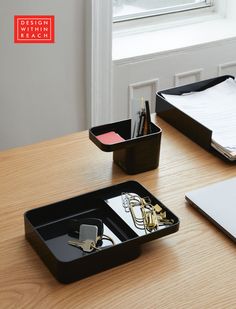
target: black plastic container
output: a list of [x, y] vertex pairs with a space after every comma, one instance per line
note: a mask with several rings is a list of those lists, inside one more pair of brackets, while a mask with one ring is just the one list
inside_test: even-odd
[[218, 84], [224, 81], [229, 78], [235, 78], [230, 75], [225, 75], [218, 77], [209, 79], [194, 83], [157, 92], [156, 97], [156, 114], [180, 131], [192, 140], [198, 144], [205, 149], [215, 154], [224, 160], [231, 163], [235, 163], [236, 162], [231, 162], [222, 155], [211, 146], [212, 136], [212, 130], [206, 127], [180, 110], [175, 106], [170, 103], [164, 98], [162, 94], [180, 95], [184, 93], [202, 91]]
[[[141, 136], [135, 138], [131, 138], [131, 119], [117, 122], [94, 127], [89, 130], [89, 138], [102, 150], [108, 152], [113, 152], [113, 161], [119, 166], [128, 174], [135, 174], [143, 172], [157, 168], [159, 165], [160, 150], [162, 130], [157, 126], [151, 122], [151, 134]], [[111, 145], [103, 143], [98, 140], [96, 136], [102, 134], [106, 133], [112, 131], [114, 131], [120, 135], [125, 141], [117, 143]]]
[[[69, 283], [118, 265], [131, 260], [139, 256], [141, 244], [164, 236], [178, 231], [179, 225], [179, 221], [177, 217], [157, 199], [141, 185], [133, 180], [79, 196], [53, 204], [27, 211], [24, 216], [25, 224], [25, 236], [55, 277], [62, 283]], [[153, 204], [158, 203], [166, 212], [168, 218], [173, 220], [174, 224], [165, 226], [153, 232], [147, 234], [143, 231], [136, 228], [133, 223], [130, 214], [125, 211], [120, 201], [122, 191], [135, 193], [143, 197], [149, 196]], [[71, 237], [69, 231], [69, 221], [72, 219], [81, 219], [83, 218], [98, 218], [102, 220], [105, 229], [104, 233], [113, 238], [116, 244], [112, 247], [108, 243], [104, 243], [101, 251], [96, 251], [89, 253], [84, 252], [78, 248], [71, 246], [67, 243]]]

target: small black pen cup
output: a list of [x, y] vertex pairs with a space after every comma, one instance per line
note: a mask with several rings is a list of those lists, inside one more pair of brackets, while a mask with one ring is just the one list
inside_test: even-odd
[[[162, 130], [157, 126], [153, 123], [151, 123], [151, 133], [149, 134], [134, 138], [131, 138], [131, 119], [130, 119], [117, 122], [94, 127], [89, 130], [89, 137], [102, 151], [109, 152], [113, 152], [113, 161], [120, 167], [128, 174], [135, 174], [143, 172], [157, 168], [159, 164], [160, 150]], [[108, 133], [109, 132], [114, 132], [120, 135], [124, 140], [120, 142], [112, 144], [106, 144], [100, 141], [97, 137], [102, 134]]]

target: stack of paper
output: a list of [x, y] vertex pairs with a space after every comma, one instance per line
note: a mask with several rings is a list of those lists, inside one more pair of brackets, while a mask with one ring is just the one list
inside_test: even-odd
[[171, 95], [162, 93], [163, 97], [174, 106], [212, 131], [212, 146], [230, 160], [232, 161], [236, 160], [236, 81], [229, 77], [227, 80], [207, 89], [203, 91], [186, 93], [181, 95]]

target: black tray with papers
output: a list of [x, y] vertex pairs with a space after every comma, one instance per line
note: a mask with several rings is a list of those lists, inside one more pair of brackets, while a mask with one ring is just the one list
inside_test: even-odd
[[[236, 93], [236, 84], [234, 81], [234, 76], [229, 75], [222, 76], [190, 84], [161, 91], [157, 92], [156, 97], [156, 114], [183, 133], [192, 140], [207, 150], [212, 152], [226, 161], [235, 163], [236, 157], [236, 141], [231, 142], [230, 147], [223, 146], [224, 140], [223, 136], [225, 128], [229, 123], [229, 117], [223, 113], [225, 112], [230, 114], [232, 126], [234, 126], [234, 116], [236, 118], [236, 103], [232, 110], [232, 104], [230, 109], [227, 110], [227, 106], [222, 101], [217, 103], [217, 107], [221, 106], [219, 111], [214, 108], [215, 100], [211, 103], [212, 95], [212, 89], [221, 89], [218, 87], [223, 87], [223, 82], [225, 83], [229, 81], [235, 83], [235, 95]], [[215, 129], [211, 130], [213, 120], [219, 118], [221, 122], [222, 131], [221, 138], [222, 143], [217, 141], [220, 131]], [[222, 88], [228, 99], [227, 93], [228, 89]], [[235, 131], [233, 127], [229, 134], [234, 134]], [[209, 95], [209, 100], [205, 97], [203, 95]], [[202, 121], [202, 114], [206, 119]], [[228, 131], [225, 136], [228, 137], [229, 133]], [[190, 106], [192, 110], [188, 107]]]

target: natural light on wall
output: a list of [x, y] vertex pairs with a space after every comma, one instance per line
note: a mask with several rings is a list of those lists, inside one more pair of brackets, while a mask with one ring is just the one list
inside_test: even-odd
[[147, 17], [176, 12], [195, 9], [200, 8], [212, 6], [214, 1], [212, 0], [147, 0], [113, 0], [113, 21], [116, 22], [123, 21], [140, 18]]

